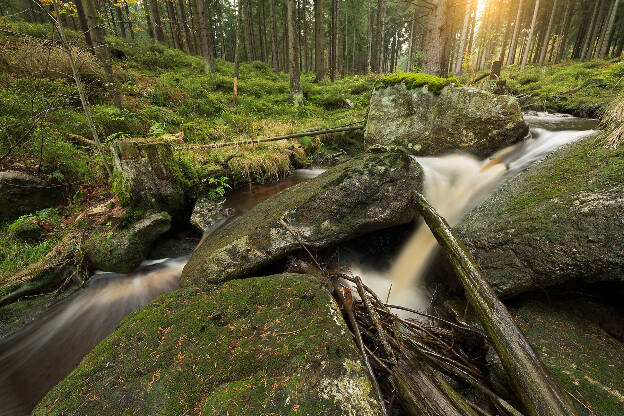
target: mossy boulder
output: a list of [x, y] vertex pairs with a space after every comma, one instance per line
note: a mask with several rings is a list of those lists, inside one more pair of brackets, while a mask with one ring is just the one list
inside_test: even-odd
[[10, 236], [17, 239], [25, 241], [30, 241], [39, 239], [43, 233], [43, 229], [39, 223], [37, 217], [33, 216], [22, 216], [15, 221], [9, 226], [7, 230]]
[[195, 288], [185, 288], [162, 296], [126, 318], [115, 331], [95, 348], [72, 373], [45, 396], [34, 411], [34, 415], [110, 415], [133, 414], [166, 415], [194, 414], [217, 415], [340, 415], [359, 416], [378, 415], [380, 410], [351, 334], [329, 292], [318, 279], [306, 275], [282, 274], [231, 281], [206, 291]]
[[151, 209], [158, 211], [166, 211], [172, 215], [180, 213], [184, 209], [185, 197], [184, 192], [186, 181], [174, 157], [171, 145], [165, 142], [145, 141], [126, 141], [114, 143], [111, 147], [114, 169], [112, 190], [123, 205], [128, 205], [134, 208]]
[[165, 212], [160, 212], [146, 217], [134, 223], [123, 229], [117, 227], [108, 229], [98, 229], [92, 232], [86, 241], [84, 249], [86, 257], [92, 267], [100, 270], [123, 273], [131, 272], [145, 259], [157, 238], [169, 230], [171, 226], [171, 216]]
[[67, 186], [51, 184], [45, 180], [23, 172], [13, 171], [4, 171], [0, 173], [0, 222], [16, 219], [22, 215], [35, 212], [45, 208], [54, 207], [62, 204], [66, 201], [67, 193]]
[[[622, 381], [622, 368], [624, 368], [624, 344], [611, 336], [584, 316], [575, 311], [569, 301], [559, 302], [555, 305], [541, 300], [529, 300], [519, 307], [511, 309], [512, 315], [542, 361], [550, 370], [563, 387], [598, 414], [609, 415], [624, 415], [624, 385]], [[490, 360], [492, 366], [491, 370], [499, 379], [506, 380], [501, 366]], [[579, 408], [583, 415], [587, 409]]]
[[472, 254], [488, 280], [498, 294], [507, 295], [554, 286], [573, 280], [587, 282], [624, 280], [624, 167], [624, 146], [614, 150], [604, 148], [604, 138], [592, 136], [557, 151], [540, 163], [530, 168], [505, 184], [482, 204], [471, 211], [455, 229], [458, 235]]
[[410, 222], [416, 218], [416, 210], [410, 194], [422, 189], [422, 171], [417, 162], [404, 152], [368, 153], [331, 168], [316, 178], [293, 186], [260, 203], [252, 209], [236, 217], [213, 233], [198, 246], [184, 269], [181, 280], [181, 286], [206, 286], [228, 280], [249, 276], [261, 268], [301, 248], [300, 242], [311, 248], [322, 248], [350, 239], [362, 234]]
[[528, 125], [524, 122], [519, 105], [514, 97], [503, 95], [495, 95], [489, 92], [474, 88], [453, 86], [453, 83], [411, 83], [400, 79], [396, 82], [384, 82], [374, 90], [371, 98], [365, 133], [365, 143], [367, 147], [378, 145], [396, 145], [418, 150], [421, 155], [436, 155], [456, 151], [465, 151], [481, 157], [487, 156], [501, 148], [522, 140], [529, 132]]

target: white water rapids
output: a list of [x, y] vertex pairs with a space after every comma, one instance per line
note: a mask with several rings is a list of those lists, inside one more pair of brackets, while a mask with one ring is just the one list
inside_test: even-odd
[[[126, 315], [151, 301], [158, 295], [176, 289], [186, 258], [178, 258], [144, 263], [137, 271], [129, 275], [101, 273], [94, 276], [87, 287], [54, 307], [45, 316], [9, 338], [0, 342], [0, 415], [20, 415], [28, 413], [48, 390], [69, 373], [96, 344], [111, 332]], [[542, 159], [556, 148], [595, 133], [595, 122], [558, 115], [539, 114], [527, 117], [532, 126], [532, 138], [499, 152], [485, 161], [466, 155], [449, 155], [441, 157], [417, 157], [425, 176], [424, 195], [451, 224], [459, 220], [466, 210], [493, 191], [502, 181]], [[429, 294], [420, 279], [436, 249], [436, 242], [426, 226], [420, 226], [405, 246], [389, 270], [369, 269], [354, 261], [350, 265], [351, 272], [358, 275], [385, 300], [391, 284], [390, 302], [422, 310], [427, 308]], [[229, 203], [236, 205], [236, 211], [244, 211], [276, 192], [297, 182], [320, 174], [321, 170], [302, 170], [298, 172], [301, 180], [290, 178], [282, 183], [241, 191], [230, 196]]]

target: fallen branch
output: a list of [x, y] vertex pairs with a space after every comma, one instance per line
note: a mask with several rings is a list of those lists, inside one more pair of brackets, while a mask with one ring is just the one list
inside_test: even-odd
[[72, 143], [76, 145], [88, 147], [97, 147], [97, 145], [95, 141], [86, 138], [80, 135], [69, 133], [66, 136], [68, 140]]
[[466, 249], [455, 236], [446, 222], [425, 199], [421, 194], [416, 194], [415, 199], [418, 209], [440, 245], [444, 249], [464, 288], [468, 297], [497, 352], [510, 379], [515, 392], [529, 415], [541, 416], [562, 415], [577, 415], [576, 410], [567, 393], [559, 384], [539, 359], [526, 339], [516, 325], [507, 309], [498, 298], [481, 273], [473, 259]]
[[266, 138], [227, 142], [208, 144], [192, 144], [180, 146], [186, 148], [206, 148], [211, 149], [232, 146], [236, 146], [261, 143], [297, 138], [312, 136], [316, 136], [341, 132], [359, 130], [364, 128], [363, 124], [362, 125], [349, 126], [336, 128], [302, 132], [285, 135]]

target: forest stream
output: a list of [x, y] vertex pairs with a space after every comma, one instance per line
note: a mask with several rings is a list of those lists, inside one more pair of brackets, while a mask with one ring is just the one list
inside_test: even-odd
[[[19, 415], [29, 412], [49, 389], [70, 373], [87, 353], [116, 328], [124, 317], [162, 294], [179, 288], [178, 281], [188, 256], [145, 261], [133, 274], [122, 274], [99, 272], [90, 279], [87, 286], [50, 310], [46, 317], [37, 321], [0, 343], [0, 415]], [[531, 128], [531, 138], [498, 152], [487, 159], [481, 160], [463, 154], [417, 158], [424, 171], [426, 197], [451, 224], [505, 181], [541, 160], [557, 148], [596, 133], [597, 121], [557, 114], [533, 113], [524, 117]], [[421, 310], [426, 308], [430, 297], [421, 277], [438, 245], [426, 226], [421, 225], [407, 243], [389, 269], [376, 267], [374, 259], [365, 261], [354, 252], [347, 260], [349, 269], [384, 298], [392, 284], [391, 302]], [[321, 174], [322, 169], [299, 169], [289, 177], [275, 184], [255, 185], [230, 192], [225, 205], [233, 215], [247, 211], [260, 202], [288, 187]]]

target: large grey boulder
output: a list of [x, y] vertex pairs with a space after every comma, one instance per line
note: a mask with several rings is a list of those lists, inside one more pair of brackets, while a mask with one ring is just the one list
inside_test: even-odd
[[604, 148], [604, 137], [591, 137], [559, 150], [540, 163], [529, 169], [507, 183], [479, 206], [472, 210], [455, 229], [497, 293], [501, 295], [515, 294], [562, 284], [574, 280], [590, 283], [600, 281], [624, 280], [624, 169], [624, 147], [614, 150]]
[[190, 219], [191, 224], [204, 233], [210, 233], [224, 223], [233, 213], [233, 209], [224, 207], [225, 200], [214, 200], [205, 194], [200, 195], [195, 204]]
[[487, 156], [501, 148], [522, 140], [529, 132], [528, 125], [524, 122], [519, 105], [514, 97], [505, 95], [496, 95], [476, 88], [447, 86], [442, 89], [438, 95], [429, 91], [428, 87], [409, 89], [402, 83], [393, 85], [377, 87], [372, 94], [365, 132], [365, 143], [367, 147], [375, 145], [397, 145], [419, 150], [420, 155], [438, 155], [454, 151], [465, 151], [481, 157]]
[[67, 188], [62, 185], [57, 185], [51, 184], [44, 180], [23, 172], [13, 171], [4, 171], [0, 173], [0, 222], [14, 219], [28, 213], [32, 213], [45, 208], [61, 205], [65, 202], [67, 195]]
[[318, 415], [371, 416], [380, 414], [380, 409], [359, 354], [340, 312], [331, 295], [322, 282], [311, 276], [294, 274], [283, 274], [230, 281], [209, 290], [186, 288], [164, 295], [127, 317], [116, 330], [96, 347], [71, 374], [48, 393], [34, 411], [34, 415], [114, 415], [129, 414], [162, 415], [200, 414], [209, 415]]
[[165, 212], [160, 212], [146, 217], [132, 224], [126, 228], [97, 229], [91, 233], [86, 242], [84, 249], [86, 257], [92, 267], [99, 270], [122, 273], [127, 273], [132, 271], [145, 259], [157, 238], [169, 230], [171, 226], [171, 216]]
[[182, 274], [181, 285], [206, 287], [219, 282], [249, 276], [260, 268], [301, 248], [300, 241], [310, 248], [322, 248], [377, 230], [410, 222], [416, 218], [416, 211], [410, 195], [414, 191], [422, 191], [422, 171], [419, 164], [403, 151], [379, 153], [367, 153], [328, 170], [318, 177], [291, 187], [258, 204], [252, 209], [234, 218], [205, 239], [193, 253]]
[[152, 209], [158, 211], [166, 211], [173, 215], [179, 213], [184, 207], [184, 178], [174, 157], [171, 145], [165, 142], [143, 141], [126, 141], [114, 143], [111, 147], [113, 157], [114, 175], [112, 189], [122, 204], [145, 209]]

